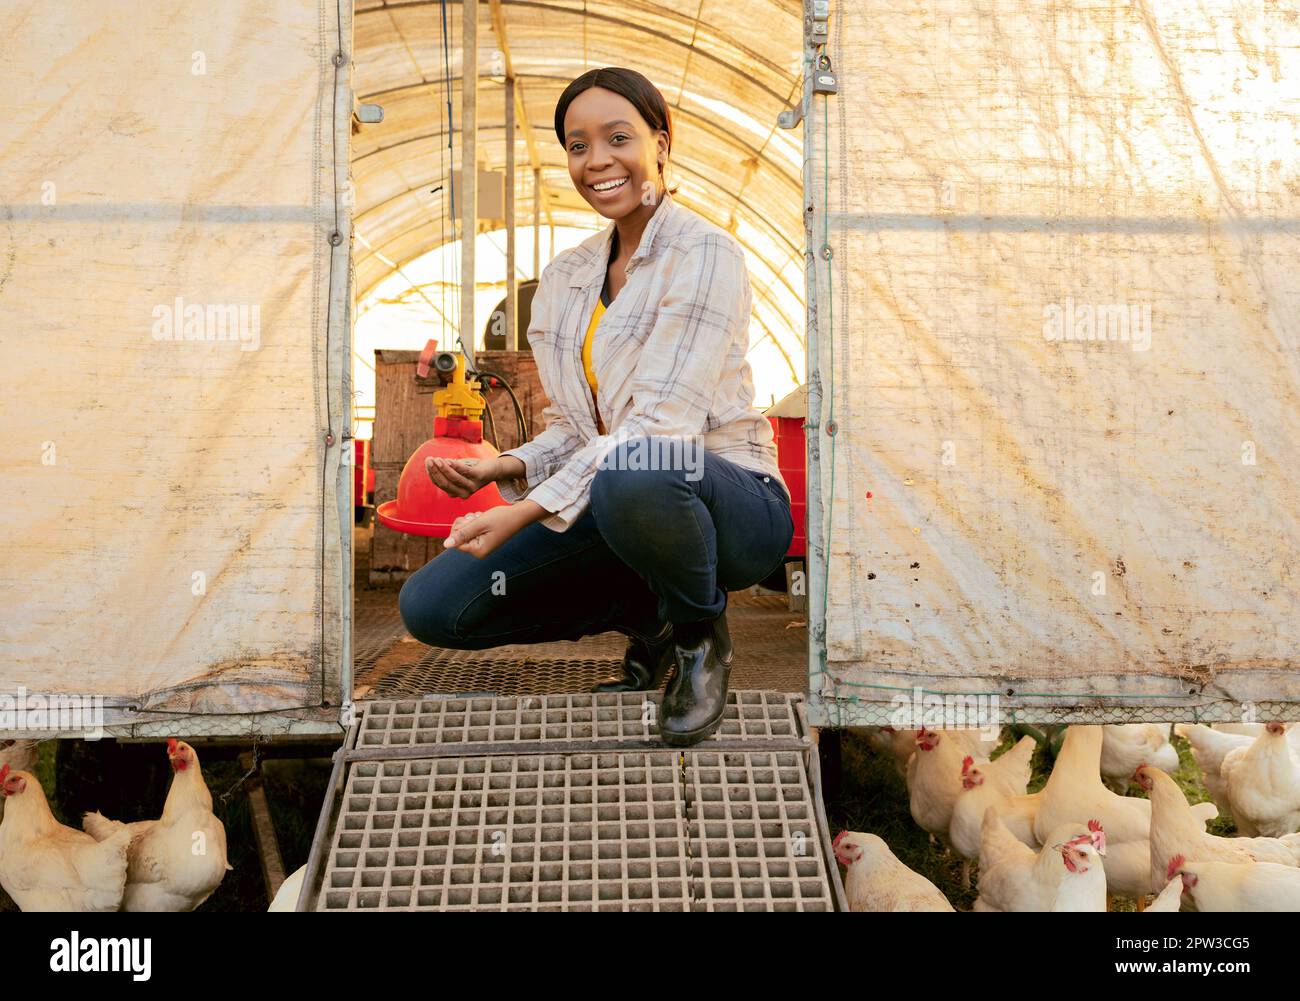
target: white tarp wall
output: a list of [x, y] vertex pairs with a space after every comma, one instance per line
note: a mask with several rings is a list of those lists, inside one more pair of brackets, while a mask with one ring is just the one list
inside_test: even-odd
[[299, 0], [114, 4], [93, 0], [53, 3], [7, 4], [0, 53], [0, 387], [6, 462], [5, 514], [0, 526], [0, 693], [104, 695], [111, 722], [168, 718], [182, 732], [230, 733], [319, 726], [337, 718], [345, 640], [346, 538], [351, 499], [343, 458], [349, 297], [347, 179], [350, 65], [333, 62], [342, 38], [350, 48], [352, 4]]
[[[820, 518], [812, 508], [809, 525], [829, 559], [811, 566], [814, 716], [824, 721], [885, 723], [900, 692], [997, 694], [1024, 719], [1233, 718], [1245, 701], [1267, 717], [1300, 718], [1300, 23], [1293, 8], [1257, 0], [980, 0], [934, 0], [921, 4], [834, 0], [828, 50], [840, 92], [815, 98], [806, 126], [812, 221], [815, 397], [820, 389]], [[825, 603], [824, 649], [815, 626]]]

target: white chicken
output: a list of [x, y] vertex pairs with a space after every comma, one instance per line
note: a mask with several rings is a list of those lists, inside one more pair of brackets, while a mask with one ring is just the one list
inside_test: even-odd
[[[1107, 834], [1106, 873], [1111, 893], [1136, 899], [1152, 893], [1149, 843], [1151, 804], [1148, 800], [1117, 795], [1105, 787], [1100, 778], [1101, 726], [1071, 726], [1067, 730], [1060, 754], [1044, 789], [1035, 821], [1035, 834], [1043, 843], [1051, 830], [1067, 822], [1084, 823], [1093, 818], [1099, 821]], [[1218, 814], [1213, 804], [1200, 804], [1192, 810], [1201, 824]]]
[[126, 824], [110, 820], [97, 813], [87, 813], [83, 819], [83, 828], [101, 842], [126, 831], [130, 838], [129, 869], [121, 910], [164, 912], [192, 911], [204, 902], [219, 885], [229, 867], [224, 826], [213, 813], [211, 796], [203, 779], [197, 755], [191, 746], [172, 738], [168, 740], [167, 751], [174, 775], [160, 819]]
[[934, 884], [899, 861], [882, 839], [873, 834], [843, 831], [835, 837], [833, 844], [836, 857], [846, 868], [845, 889], [851, 911], [880, 912], [953, 912], [954, 908]]
[[983, 819], [989, 806], [996, 806], [1000, 818], [1015, 837], [1031, 848], [1037, 848], [1039, 844], [1033, 833], [1033, 821], [1037, 811], [1039, 794], [1027, 795], [1025, 791], [1030, 777], [1030, 764], [1036, 745], [1034, 738], [1026, 736], [1001, 756], [986, 764], [978, 765], [970, 754], [963, 759], [961, 773], [961, 791], [954, 803], [948, 837], [954, 849], [966, 859], [979, 859]]
[[1216, 723], [1212, 728], [1217, 731], [1230, 734], [1243, 735], [1253, 737], [1257, 736], [1263, 729], [1263, 724], [1257, 723], [1242, 723], [1238, 724]]
[[[897, 729], [891, 726], [866, 728], [867, 739], [873, 750], [892, 761], [899, 776], [906, 779], [908, 762], [916, 750], [916, 736], [920, 731], [913, 729]], [[982, 759], [987, 758], [1000, 742], [1000, 729], [967, 729], [942, 730], [947, 738], [966, 744], [969, 753]]]
[[869, 745], [879, 754], [892, 761], [894, 768], [900, 777], [905, 778], [908, 761], [916, 750], [915, 738], [918, 731], [906, 729], [897, 729], [891, 726], [867, 728], [866, 734]]
[[34, 775], [26, 770], [11, 771], [6, 764], [0, 767], [0, 793], [7, 802], [5, 818], [0, 823], [0, 884], [22, 911], [105, 912], [119, 909], [126, 880], [129, 836], [123, 833], [101, 842], [86, 834], [58, 823], [50, 809], [44, 791]]
[[1235, 863], [1216, 861], [1189, 862], [1176, 855], [1169, 865], [1170, 877], [1181, 876], [1184, 896], [1190, 898], [1198, 912], [1300, 912], [1300, 869], [1265, 862]]
[[1181, 901], [1183, 886], [1181, 879], [1177, 876], [1167, 881], [1164, 887], [1152, 902], [1146, 906], [1145, 913], [1179, 912], [1181, 908]]
[[962, 791], [962, 761], [968, 753], [968, 741], [963, 737], [954, 735], [961, 731], [918, 730], [915, 740], [916, 751], [907, 764], [907, 783], [911, 816], [918, 824], [932, 835], [948, 839], [954, 803]]
[[1056, 898], [1057, 889], [1065, 874], [1058, 846], [1089, 831], [1085, 824], [1067, 823], [1051, 831], [1044, 847], [1037, 853], [1018, 840], [1001, 821], [996, 806], [986, 811], [982, 826], [979, 893], [972, 910], [984, 912], [1045, 912], [1051, 910]]
[[1230, 812], [1230, 805], [1227, 794], [1227, 786], [1221, 775], [1221, 768], [1224, 757], [1234, 748], [1250, 746], [1254, 738], [1220, 731], [1201, 724], [1177, 724], [1174, 732], [1188, 741], [1195, 761], [1202, 774], [1202, 780], [1211, 799], [1224, 813]]
[[1150, 860], [1152, 885], [1157, 886], [1167, 879], [1168, 866], [1171, 859], [1178, 855], [1188, 861], [1219, 861], [1239, 863], [1265, 861], [1291, 866], [1300, 865], [1300, 855], [1295, 848], [1280, 839], [1266, 838], [1223, 838], [1206, 833], [1194, 817], [1185, 795], [1172, 778], [1160, 769], [1144, 765], [1134, 773], [1138, 784], [1147, 792], [1152, 805], [1150, 833]]
[[1051, 910], [1055, 912], [1105, 912], [1107, 908], [1107, 882], [1101, 858], [1105, 853], [1105, 834], [1100, 825], [1089, 823], [1089, 832], [1075, 837], [1058, 846], [1065, 872], [1057, 886]]
[[1221, 768], [1221, 775], [1226, 784], [1229, 803], [1238, 831], [1249, 836], [1279, 837], [1300, 831], [1300, 761], [1287, 738], [1287, 724], [1271, 721], [1249, 747], [1234, 749], [1225, 756]]
[[[1174, 726], [1175, 733], [1188, 741], [1209, 795], [1222, 812], [1226, 814], [1231, 812], [1226, 780], [1222, 777], [1222, 765], [1227, 755], [1236, 748], [1249, 748], [1258, 735], [1264, 732], [1264, 724], [1243, 724], [1239, 725], [1217, 724], [1213, 728], [1200, 724], [1178, 724]], [[1300, 753], [1300, 728], [1291, 728], [1287, 735], [1293, 749]]]
[[[0, 742], [0, 768], [7, 766], [13, 771], [33, 771], [35, 766], [37, 741], [21, 739], [6, 739]], [[4, 798], [0, 796], [0, 820], [4, 814]]]
[[1144, 763], [1172, 772], [1179, 766], [1178, 752], [1169, 741], [1169, 728], [1167, 724], [1104, 725], [1100, 766], [1101, 775], [1108, 787], [1120, 795], [1125, 792], [1136, 768]]
[[268, 913], [295, 912], [305, 877], [307, 867], [304, 865], [286, 878], [268, 908]]

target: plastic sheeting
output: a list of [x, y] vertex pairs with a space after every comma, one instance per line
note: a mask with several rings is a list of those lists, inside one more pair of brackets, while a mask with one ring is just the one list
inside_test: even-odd
[[814, 714], [833, 721], [888, 722], [892, 701], [924, 692], [997, 695], [1023, 719], [1233, 718], [1246, 701], [1275, 716], [1300, 719], [1300, 281], [1300, 19], [1276, 4], [1222, 0], [895, 2], [832, 3], [830, 55], [839, 93], [815, 98], [808, 129], [815, 260], [816, 359], [822, 516], [813, 527], [829, 562], [812, 573], [814, 616], [825, 602], [824, 662], [813, 653]]
[[[333, 64], [340, 37], [350, 40], [350, 6], [303, 0], [234, 0], [216, 5], [179, 2], [121, 5], [77, 1], [10, 5], [0, 41], [0, 199], [0, 397], [3, 401], [7, 511], [0, 525], [0, 587], [6, 611], [0, 635], [0, 693], [102, 695], [110, 722], [148, 720], [152, 710], [227, 719], [188, 727], [187, 732], [247, 732], [246, 713], [337, 720], [347, 592], [342, 524], [350, 526], [350, 501], [340, 455], [347, 421], [348, 215], [334, 195], [347, 179], [350, 69]], [[327, 701], [333, 711], [292, 713]]]

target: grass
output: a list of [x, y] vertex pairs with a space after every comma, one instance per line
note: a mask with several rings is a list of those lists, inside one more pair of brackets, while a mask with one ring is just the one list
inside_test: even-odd
[[[960, 877], [963, 859], [955, 853], [948, 853], [911, 819], [906, 785], [895, 769], [892, 760], [874, 753], [861, 731], [845, 730], [841, 738], [842, 769], [840, 791], [835, 801], [826, 803], [828, 819], [834, 833], [844, 829], [872, 833], [882, 838], [900, 861], [935, 884], [957, 910], [970, 910], [978, 894], [977, 873], [972, 875], [972, 889], [963, 890]], [[1186, 741], [1179, 737], [1173, 738], [1181, 762], [1172, 776], [1193, 805], [1210, 799]], [[1041, 790], [1050, 773], [1050, 762], [1045, 748], [1040, 746], [1034, 753], [1029, 793]], [[1219, 816], [1207, 827], [1211, 834], [1230, 836], [1236, 832], [1230, 817]], [[1014, 738], [1007, 731], [993, 756], [998, 756], [1013, 744]], [[1127, 795], [1146, 796], [1138, 786], [1131, 784]]]

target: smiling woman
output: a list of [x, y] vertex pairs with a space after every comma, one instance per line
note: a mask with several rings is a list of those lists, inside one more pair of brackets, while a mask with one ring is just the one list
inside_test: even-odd
[[665, 744], [692, 745], [717, 729], [725, 709], [732, 647], [725, 616], [727, 593], [760, 582], [782, 562], [793, 534], [789, 492], [778, 470], [772, 427], [756, 409], [747, 355], [752, 297], [743, 251], [735, 237], [675, 202], [663, 179], [672, 145], [672, 122], [663, 96], [644, 76], [630, 69], [600, 68], [573, 80], [556, 103], [555, 126], [575, 189], [609, 224], [602, 232], [556, 257], [541, 275], [527, 334], [550, 405], [546, 429], [533, 440], [500, 456], [476, 461], [437, 461], [428, 468], [434, 484], [452, 496], [465, 497], [494, 481], [509, 504], [456, 521], [443, 553], [408, 579], [400, 597], [402, 615], [413, 636], [432, 645], [463, 649], [575, 639], [613, 629], [630, 637], [621, 678], [597, 687], [597, 692], [651, 690], [677, 669], [665, 692], [659, 727]]

